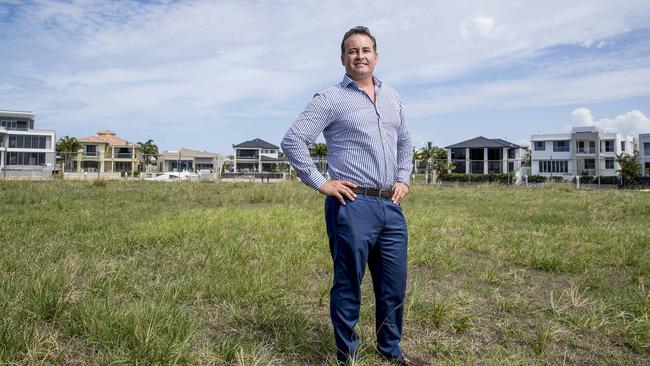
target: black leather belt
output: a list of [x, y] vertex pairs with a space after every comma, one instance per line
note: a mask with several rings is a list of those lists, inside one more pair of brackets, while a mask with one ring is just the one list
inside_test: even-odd
[[392, 190], [391, 189], [387, 189], [383, 190], [375, 188], [368, 188], [359, 187], [351, 189], [354, 193], [364, 195], [385, 198], [391, 198], [392, 194]]

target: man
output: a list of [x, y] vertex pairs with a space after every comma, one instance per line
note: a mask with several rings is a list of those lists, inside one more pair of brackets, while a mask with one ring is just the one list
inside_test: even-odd
[[[376, 320], [377, 350], [384, 357], [404, 365], [425, 365], [422, 361], [407, 357], [399, 347], [402, 331], [403, 305], [405, 296], [407, 267], [407, 228], [400, 204], [408, 193], [412, 154], [412, 143], [402, 110], [398, 94], [372, 75], [378, 59], [375, 39], [366, 27], [356, 27], [345, 33], [341, 46], [341, 60], [346, 72], [342, 82], [316, 95], [287, 132], [281, 144], [285, 154], [303, 182], [327, 196], [325, 203], [325, 214], [331, 254], [334, 266], [334, 280], [330, 295], [330, 314], [336, 340], [338, 361], [345, 363], [356, 357], [360, 342], [354, 328], [359, 319], [361, 284], [367, 263], [371, 273], [376, 302]], [[322, 131], [326, 141], [330, 179], [323, 178], [309, 155], [308, 145], [314, 142]]]

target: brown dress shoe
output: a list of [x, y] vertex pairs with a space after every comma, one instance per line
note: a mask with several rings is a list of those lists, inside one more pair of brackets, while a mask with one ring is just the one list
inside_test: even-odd
[[400, 357], [395, 359], [389, 359], [396, 364], [404, 366], [430, 366], [430, 364], [429, 363], [425, 361], [402, 353]]

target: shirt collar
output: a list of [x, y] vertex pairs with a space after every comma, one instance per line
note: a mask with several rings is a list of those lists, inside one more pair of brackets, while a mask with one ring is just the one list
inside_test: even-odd
[[[340, 86], [344, 88], [348, 87], [351, 83], [358, 87], [358, 84], [346, 74], [345, 74]], [[378, 89], [380, 89], [382, 84], [382, 80], [379, 79], [373, 75], [373, 81], [375, 85]]]

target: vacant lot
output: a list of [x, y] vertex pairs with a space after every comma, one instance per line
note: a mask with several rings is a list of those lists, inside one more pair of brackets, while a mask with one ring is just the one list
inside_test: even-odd
[[[33, 364], [165, 364], [316, 365], [333, 363], [334, 345], [328, 318], [328, 293], [331, 280], [330, 261], [324, 226], [322, 196], [299, 184], [262, 185], [242, 184], [192, 184], [48, 182], [0, 182], [0, 363]], [[409, 280], [403, 348], [439, 364], [649, 364], [650, 352], [650, 192], [614, 191], [576, 191], [558, 187], [532, 190], [496, 186], [462, 187], [416, 186], [403, 206], [410, 226]], [[363, 342], [361, 365], [382, 364], [373, 352], [374, 322], [370, 275], [366, 280], [360, 330]]]

